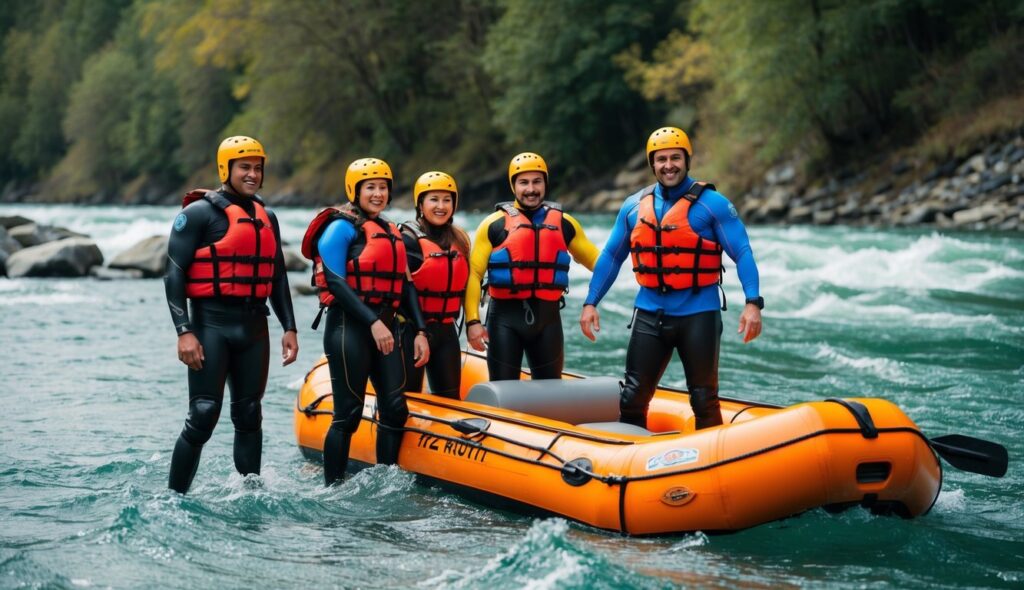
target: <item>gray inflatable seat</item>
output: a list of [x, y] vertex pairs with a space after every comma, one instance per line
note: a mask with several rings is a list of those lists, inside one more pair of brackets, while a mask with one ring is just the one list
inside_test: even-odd
[[605, 422], [583, 423], [577, 425], [583, 427], [604, 432], [640, 436], [653, 436], [655, 433], [636, 425], [615, 421], [617, 422]]
[[470, 389], [465, 401], [506, 409], [574, 424], [597, 422], [616, 422], [619, 418], [620, 385], [617, 379], [610, 377], [581, 379], [523, 380], [495, 381], [478, 383]]

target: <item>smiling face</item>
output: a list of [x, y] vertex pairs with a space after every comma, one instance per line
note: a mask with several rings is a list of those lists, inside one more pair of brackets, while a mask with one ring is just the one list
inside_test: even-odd
[[669, 188], [677, 186], [686, 178], [687, 170], [687, 164], [684, 150], [680, 148], [669, 148], [655, 151], [652, 155], [652, 166], [657, 180], [664, 186]]
[[263, 158], [258, 156], [250, 156], [233, 160], [230, 164], [229, 188], [234, 190], [239, 196], [250, 197], [255, 196], [262, 185], [263, 177]]
[[369, 218], [374, 218], [380, 214], [387, 206], [389, 198], [389, 190], [387, 181], [382, 178], [376, 178], [363, 181], [358, 185], [358, 204], [360, 208]]
[[513, 184], [516, 199], [524, 209], [529, 210], [535, 209], [541, 205], [544, 199], [546, 191], [545, 175], [541, 172], [533, 171], [519, 173], [515, 176]]
[[437, 226], [442, 226], [448, 223], [451, 219], [454, 212], [454, 201], [452, 193], [448, 191], [434, 190], [421, 194], [419, 201], [419, 207], [422, 218], [432, 225]]

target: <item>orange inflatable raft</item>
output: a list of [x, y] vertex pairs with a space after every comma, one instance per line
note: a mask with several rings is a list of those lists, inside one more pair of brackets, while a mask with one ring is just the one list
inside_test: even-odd
[[[942, 476], [940, 462], [930, 442], [898, 407], [882, 399], [842, 399], [805, 403], [783, 408], [733, 400], [722, 400], [724, 425], [695, 432], [687, 394], [660, 388], [651, 403], [647, 430], [617, 422], [619, 387], [616, 379], [567, 376], [565, 380], [486, 382], [486, 360], [472, 353], [465, 357], [462, 400], [457, 401], [426, 394], [408, 393], [409, 414], [398, 463], [402, 468], [479, 501], [505, 508], [563, 517], [601, 528], [637, 536], [695, 531], [735, 531], [821, 507], [831, 511], [861, 504], [875, 512], [911, 517], [926, 513], [938, 497]], [[298, 396], [294, 427], [300, 449], [310, 459], [322, 459], [323, 442], [331, 420], [332, 400], [328, 366], [322, 358], [307, 376]], [[361, 425], [352, 440], [349, 465], [352, 470], [375, 464], [375, 398], [371, 391], [366, 397]]]

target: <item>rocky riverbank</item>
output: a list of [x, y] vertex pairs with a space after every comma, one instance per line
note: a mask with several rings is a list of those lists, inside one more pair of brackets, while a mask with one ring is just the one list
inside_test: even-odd
[[[716, 183], [736, 205], [747, 224], [798, 224], [888, 227], [933, 227], [942, 229], [1024, 231], [1024, 128], [1013, 134], [984, 142], [967, 156], [940, 162], [896, 154], [884, 155], [856, 170], [849, 168], [824, 177], [805, 176], [797, 162], [785, 162], [766, 171], [760, 182], [745, 192], [734, 193], [722, 179], [706, 178], [696, 171], [696, 177]], [[620, 170], [590, 183], [571, 187], [555, 186], [552, 197], [574, 212], [617, 212], [624, 197], [654, 181], [644, 154], [639, 152]], [[487, 176], [461, 181], [460, 206], [467, 210], [490, 211], [496, 202], [510, 199], [506, 177], [503, 171]], [[290, 188], [264, 195], [274, 205], [322, 207], [324, 198]], [[117, 198], [123, 204], [173, 204], [180, 201], [180, 192], [153, 191]], [[48, 202], [46, 196], [29, 187], [14, 191], [8, 187], [0, 197], [1, 202]], [[110, 195], [97, 195], [90, 203], [109, 202]], [[396, 194], [409, 195], [411, 187], [396, 186]]]
[[[729, 196], [736, 204], [746, 222], [752, 224], [793, 224], [873, 226], [880, 227], [909, 226], [929, 226], [946, 229], [1024, 231], [1024, 134], [1023, 130], [1014, 135], [994, 140], [967, 156], [936, 164], [893, 156], [859, 172], [812, 179], [801, 178], [796, 164], [786, 163], [769, 169], [762, 182], [745, 193]], [[617, 211], [624, 196], [654, 181], [643, 154], [638, 154], [615, 177], [611, 185], [570, 201], [567, 205], [574, 211]]]

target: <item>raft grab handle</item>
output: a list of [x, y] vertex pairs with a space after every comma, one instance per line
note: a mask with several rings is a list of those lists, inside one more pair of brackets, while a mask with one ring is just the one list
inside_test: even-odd
[[853, 415], [859, 426], [862, 434], [865, 439], [874, 439], [878, 437], [878, 430], [874, 423], [869, 411], [867, 407], [859, 402], [837, 398], [829, 398], [824, 401], [838, 404], [844, 407]]

